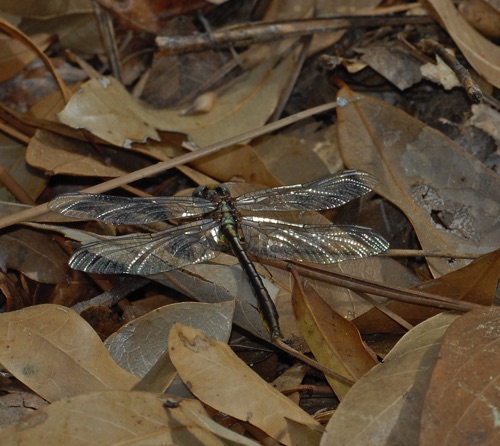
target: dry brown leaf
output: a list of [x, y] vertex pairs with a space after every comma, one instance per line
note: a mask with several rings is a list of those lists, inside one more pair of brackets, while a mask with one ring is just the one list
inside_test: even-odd
[[489, 40], [485, 38], [470, 25], [456, 9], [451, 0], [426, 0], [422, 3], [434, 11], [461, 51], [467, 60], [476, 71], [490, 83], [500, 89], [500, 48]]
[[[36, 54], [21, 43], [6, 36], [0, 35], [0, 82], [3, 82], [13, 77], [36, 58]], [[45, 51], [52, 42], [51, 36], [47, 34], [38, 34], [31, 36], [31, 39], [40, 51]]]
[[[291, 367], [287, 369], [278, 377], [272, 383], [274, 388], [281, 392], [289, 391], [291, 389], [295, 389], [302, 384], [303, 379], [306, 375], [307, 370], [305, 365], [297, 363]], [[286, 394], [288, 398], [298, 405], [300, 401], [300, 395], [299, 391], [294, 391], [296, 392]]]
[[178, 408], [167, 408], [168, 396], [150, 393], [113, 390], [86, 394], [62, 400], [41, 409], [12, 426], [0, 432], [0, 443], [4, 446], [41, 444], [55, 446], [84, 446], [107, 445], [190, 445], [201, 446], [208, 445], [221, 446], [225, 443], [206, 430], [192, 423], [193, 413], [199, 416], [206, 416], [206, 412], [198, 401], [185, 402], [189, 410], [188, 416], [183, 411], [182, 406]]
[[[320, 296], [306, 280], [303, 286], [303, 294], [297, 285], [293, 288], [292, 297], [297, 323], [304, 339], [319, 363], [326, 366], [340, 375], [353, 381], [357, 381], [374, 366], [378, 363], [376, 357], [368, 349], [362, 340], [359, 332], [354, 325], [332, 309]], [[340, 401], [346, 396], [351, 387], [326, 375], [327, 380]]]
[[[297, 137], [290, 135], [271, 135], [258, 143], [254, 148], [261, 161], [280, 182], [280, 184], [295, 184], [304, 182], [327, 175], [331, 172], [326, 164], [315, 151], [321, 147], [331, 155], [333, 151], [332, 144], [328, 141], [324, 140], [320, 142], [316, 141], [311, 141], [314, 135], [301, 128], [305, 134], [301, 133], [301, 137]], [[296, 168], [300, 165], [300, 169]]]
[[[500, 182], [500, 178], [444, 135], [398, 109], [374, 98], [365, 97], [359, 101], [338, 109], [339, 142], [342, 155], [347, 166], [372, 173], [381, 181], [376, 191], [398, 206], [410, 220], [424, 249], [448, 252], [487, 252], [497, 248], [500, 240]], [[451, 262], [445, 259], [428, 258], [427, 261], [434, 275], [439, 276], [464, 266], [467, 262], [458, 260]], [[344, 98], [351, 98], [353, 93], [344, 88], [339, 95]]]
[[132, 152], [118, 153], [116, 149], [107, 149], [107, 154], [112, 154], [113, 160], [119, 160], [123, 166], [108, 165], [104, 162], [104, 158], [92, 148], [89, 143], [73, 139], [44, 130], [37, 130], [27, 147], [26, 162], [32, 166], [54, 175], [58, 174], [105, 177], [116, 177], [128, 173], [124, 167], [128, 165], [130, 171], [144, 163], [144, 160]]
[[[34, 201], [39, 196], [47, 186], [48, 178], [40, 172], [36, 171], [28, 166], [25, 160], [26, 152], [25, 146], [3, 134], [0, 134], [0, 163], [22, 187]], [[0, 186], [0, 200], [7, 201], [15, 201], [9, 191], [9, 194], [6, 188]]]
[[251, 146], [245, 145], [238, 145], [212, 155], [204, 157], [201, 160], [190, 163], [192, 167], [208, 175], [221, 181], [230, 181], [235, 177], [239, 177], [250, 183], [262, 184], [271, 187], [281, 186], [282, 184], [273, 174], [268, 168], [257, 152]]
[[485, 445], [495, 445], [500, 443], [499, 417], [500, 399], [500, 310], [494, 307], [471, 311], [453, 322], [444, 335], [438, 359], [428, 389], [422, 414], [420, 438], [420, 445], [436, 445], [449, 446], [478, 444]]
[[200, 147], [228, 138], [263, 125], [273, 111], [283, 87], [283, 83], [294, 62], [294, 57], [291, 53], [277, 65], [275, 58], [264, 63], [245, 73], [219, 93], [219, 100], [215, 108], [209, 113], [203, 115], [183, 116], [176, 110], [155, 110], [133, 98], [119, 82], [110, 77], [95, 78], [82, 85], [79, 91], [73, 95], [63, 111], [58, 114], [60, 121], [74, 128], [84, 128], [105, 141], [120, 147], [130, 147], [133, 142], [144, 142], [148, 138], [159, 140], [157, 130], [181, 132], [188, 134], [191, 140]]
[[21, 272], [35, 281], [48, 284], [66, 283], [67, 279], [67, 256], [63, 249], [47, 234], [25, 228], [21, 228], [7, 232], [0, 236], [0, 251], [9, 254], [4, 257], [3, 261], [7, 268], [17, 270]]
[[206, 404], [222, 412], [256, 426], [276, 440], [286, 445], [302, 444], [300, 433], [291, 438], [289, 426], [290, 420], [302, 426], [302, 435], [306, 437], [315, 431], [319, 437], [319, 424], [314, 419], [262, 379], [237, 357], [227, 344], [215, 341], [196, 329], [177, 324], [171, 330], [169, 338], [169, 348], [170, 356], [180, 376], [191, 392]]
[[336, 444], [346, 446], [386, 445], [390, 444], [410, 446], [418, 445], [418, 439], [423, 401], [434, 366], [438, 358], [442, 336], [450, 324], [459, 316], [450, 314], [441, 314], [419, 325], [406, 334], [386, 357], [383, 363], [376, 366], [358, 381], [340, 404], [327, 426], [327, 431], [322, 439], [321, 446]]
[[44, 304], [25, 308], [15, 312], [0, 314], [0, 363], [14, 376], [48, 401], [53, 401], [92, 391], [111, 389], [129, 389], [137, 382], [137, 378], [120, 368], [111, 358], [95, 331], [73, 310], [57, 305]]
[[173, 325], [178, 322], [200, 329], [215, 339], [225, 342], [229, 340], [232, 324], [232, 316], [235, 304], [231, 301], [212, 304], [187, 302], [168, 305], [160, 308], [130, 322], [122, 327], [105, 341], [105, 345], [113, 359], [124, 369], [139, 377], [144, 377], [161, 355], [168, 349], [168, 335]]
[[496, 0], [461, 0], [457, 5], [460, 12], [470, 24], [484, 35], [493, 39], [497, 39], [500, 38], [500, 28], [497, 23], [500, 23], [500, 3]]
[[387, 43], [383, 44], [375, 43], [362, 50], [361, 60], [366, 63], [374, 70], [384, 77], [399, 89], [404, 90], [421, 81], [422, 77], [420, 70], [421, 62], [414, 57], [399, 43]]
[[[462, 268], [435, 279], [417, 285], [414, 289], [437, 295], [470, 302], [482, 305], [492, 305], [495, 298], [497, 285], [500, 274], [500, 250], [479, 257], [470, 264]], [[355, 320], [356, 326], [364, 333], [398, 332], [398, 325], [378, 310], [372, 309]], [[401, 302], [392, 301], [385, 304], [388, 308], [412, 324], [415, 325], [440, 312], [441, 310], [425, 306], [409, 304]]]

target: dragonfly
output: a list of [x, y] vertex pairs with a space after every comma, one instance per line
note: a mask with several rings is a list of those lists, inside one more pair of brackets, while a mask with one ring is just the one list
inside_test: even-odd
[[269, 217], [269, 213], [297, 211], [319, 211], [338, 207], [372, 190], [379, 183], [373, 175], [357, 170], [346, 170], [301, 184], [277, 187], [249, 192], [232, 198], [227, 185], [201, 186], [195, 189], [191, 197], [125, 197], [108, 195], [72, 193], [58, 196], [48, 204], [50, 209], [70, 217], [95, 220], [115, 225], [128, 224], [146, 224], [154, 222], [176, 220], [182, 223], [157, 232], [104, 237], [100, 240], [86, 244], [75, 251], [69, 262], [71, 268], [90, 273], [150, 276], [210, 260], [224, 250], [229, 250], [238, 258], [257, 299], [259, 311], [272, 340], [282, 337], [277, 309], [249, 255], [289, 261], [331, 264], [345, 260], [362, 258], [384, 252], [388, 247], [388, 242], [371, 228], [353, 225], [311, 224], [293, 222]]

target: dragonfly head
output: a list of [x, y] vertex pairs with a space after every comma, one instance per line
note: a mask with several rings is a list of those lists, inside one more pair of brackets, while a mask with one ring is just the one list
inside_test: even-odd
[[201, 198], [209, 200], [213, 200], [219, 198], [226, 198], [230, 197], [230, 193], [228, 189], [224, 186], [220, 185], [212, 185], [208, 186], [200, 186], [196, 188], [193, 192], [192, 196], [195, 198]]

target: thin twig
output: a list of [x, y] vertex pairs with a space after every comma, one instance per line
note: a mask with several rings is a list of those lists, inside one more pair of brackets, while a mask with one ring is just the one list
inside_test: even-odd
[[427, 250], [401, 249], [390, 249], [385, 252], [378, 255], [382, 256], [395, 257], [428, 257], [439, 258], [462, 259], [474, 259], [480, 257], [488, 253], [467, 253], [449, 252], [431, 251]]
[[4, 185], [7, 190], [22, 204], [33, 205], [35, 204], [34, 200], [32, 199], [26, 191], [15, 179], [1, 163], [0, 165], [0, 183]]
[[425, 53], [431, 53], [439, 56], [455, 74], [457, 78], [465, 90], [471, 101], [479, 104], [482, 100], [482, 92], [480, 88], [472, 78], [468, 70], [458, 61], [454, 55], [437, 42], [429, 39], [422, 39], [415, 45]]
[[432, 18], [424, 16], [399, 17], [395, 16], [380, 17], [364, 16], [348, 16], [350, 17], [320, 18], [278, 22], [271, 23], [265, 22], [257, 22], [229, 28], [210, 33], [181, 36], [160, 36], [155, 39], [160, 50], [168, 54], [175, 54], [198, 51], [202, 51], [213, 48], [221, 48], [237, 46], [247, 46], [252, 44], [317, 34], [334, 32], [354, 26], [377, 27], [391, 25], [396, 26], [411, 23], [430, 23]]

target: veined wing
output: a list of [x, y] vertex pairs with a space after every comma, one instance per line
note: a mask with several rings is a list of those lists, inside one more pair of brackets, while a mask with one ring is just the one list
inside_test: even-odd
[[250, 253], [260, 256], [284, 260], [302, 261], [323, 264], [336, 263], [345, 260], [365, 257], [383, 252], [388, 249], [389, 243], [370, 228], [357, 226], [313, 225], [303, 224], [297, 224], [271, 219], [253, 216], [244, 217], [240, 223], [245, 240], [247, 249]]
[[179, 268], [184, 266], [203, 262], [215, 257], [219, 252], [219, 226], [214, 220], [209, 219], [193, 222], [155, 233], [136, 234], [114, 237], [108, 237], [104, 240], [90, 243], [83, 246], [73, 254], [69, 264], [72, 268], [87, 272], [106, 274], [133, 274], [147, 276]]
[[378, 184], [378, 180], [373, 176], [364, 172], [353, 170], [347, 170], [302, 184], [265, 189], [244, 194], [237, 198], [236, 203], [237, 207], [243, 210], [264, 211], [323, 210], [338, 207], [370, 191]]
[[96, 220], [112, 224], [145, 224], [158, 221], [163, 221], [175, 218], [181, 218], [197, 216], [215, 209], [214, 205], [209, 201], [201, 198], [185, 197], [149, 197], [145, 198], [112, 196], [108, 195], [72, 193], [58, 196], [48, 204], [50, 209], [71, 217]]

